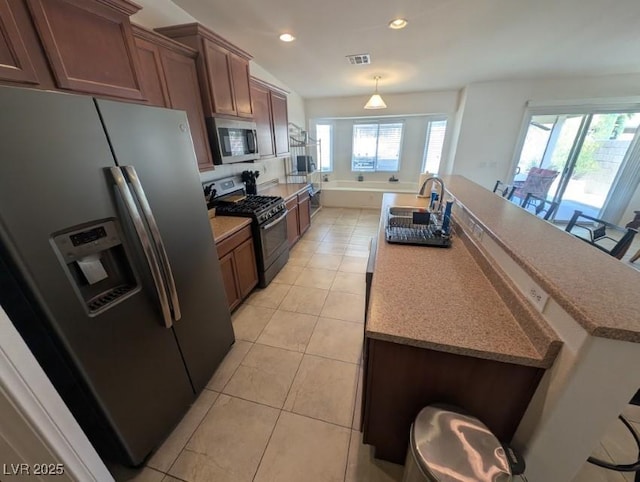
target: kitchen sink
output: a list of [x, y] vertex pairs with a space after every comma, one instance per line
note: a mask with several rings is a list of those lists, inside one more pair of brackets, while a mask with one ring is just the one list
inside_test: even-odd
[[432, 224], [435, 220], [435, 216], [426, 208], [403, 206], [393, 206], [389, 208], [387, 219], [387, 226], [397, 226], [410, 227], [414, 225], [423, 227], [427, 225]]
[[418, 213], [424, 213], [429, 212], [427, 208], [416, 207], [404, 206], [393, 206], [389, 208], [389, 216], [393, 216], [412, 217], [413, 213], [417, 212]]
[[406, 206], [393, 206], [389, 208], [386, 218], [385, 233], [386, 241], [390, 243], [418, 245], [425, 246], [450, 247], [451, 242], [451, 238], [448, 232], [443, 232], [442, 225], [437, 213], [432, 213], [426, 208]]

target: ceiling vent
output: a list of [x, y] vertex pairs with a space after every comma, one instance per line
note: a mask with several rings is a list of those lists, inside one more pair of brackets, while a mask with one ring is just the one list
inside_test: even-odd
[[371, 63], [371, 59], [369, 54], [357, 54], [355, 55], [350, 55], [346, 56], [346, 57], [352, 65], [367, 65]]

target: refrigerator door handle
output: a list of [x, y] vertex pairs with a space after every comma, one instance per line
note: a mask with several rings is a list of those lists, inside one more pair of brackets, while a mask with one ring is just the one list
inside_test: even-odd
[[171, 267], [158, 226], [147, 198], [134, 166], [128, 165], [122, 167], [126, 174], [128, 179], [132, 186], [148, 226], [157, 251], [164, 275], [167, 289], [168, 289], [173, 316], [174, 321], [180, 320], [181, 314], [177, 292]]
[[160, 303], [165, 326], [166, 328], [170, 328], [173, 323], [171, 312], [160, 266], [156, 255], [146, 230], [140, 213], [135, 203], [133, 196], [119, 167], [110, 167], [109, 169], [117, 187], [121, 195], [141, 244], [152, 276]]

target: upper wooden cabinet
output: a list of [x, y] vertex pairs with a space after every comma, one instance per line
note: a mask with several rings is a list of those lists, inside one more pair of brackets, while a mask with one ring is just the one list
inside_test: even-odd
[[256, 124], [258, 151], [261, 157], [273, 157], [275, 154], [273, 125], [270, 90], [268, 86], [251, 78], [251, 96], [253, 104], [254, 120]]
[[205, 115], [209, 116], [220, 115], [247, 118], [253, 118], [253, 113], [249, 80], [249, 61], [252, 57], [247, 53], [231, 44], [221, 37], [199, 24], [193, 23], [156, 29], [160, 33], [197, 50], [199, 54], [197, 61], [198, 73]]
[[38, 84], [39, 82], [31, 57], [17, 23], [14, 13], [7, 0], [0, 0], [0, 80], [3, 80], [33, 84]]
[[195, 59], [197, 55], [196, 51], [147, 29], [133, 25], [133, 32], [140, 60], [141, 70], [142, 89], [146, 103], [185, 111], [187, 115], [199, 169], [202, 171], [214, 168], [208, 142], [204, 115], [200, 93]]
[[252, 76], [250, 85], [254, 116], [257, 128], [258, 148], [261, 157], [271, 157], [285, 155], [289, 152], [288, 119], [287, 108], [287, 93], [278, 88]]
[[289, 153], [288, 115], [287, 110], [287, 98], [285, 93], [275, 91], [271, 91], [271, 104], [274, 128], [274, 140], [276, 155], [277, 156], [283, 155]]
[[58, 88], [80, 92], [132, 99], [142, 99], [137, 53], [132, 34], [129, 16], [138, 11], [140, 7], [126, 0], [27, 0], [35, 27], [42, 43]]
[[253, 114], [249, 78], [250, 80], [249, 60], [230, 52], [229, 56], [229, 60], [231, 68], [231, 76], [233, 83], [234, 97], [236, 105], [236, 109], [237, 115], [241, 117], [252, 118]]

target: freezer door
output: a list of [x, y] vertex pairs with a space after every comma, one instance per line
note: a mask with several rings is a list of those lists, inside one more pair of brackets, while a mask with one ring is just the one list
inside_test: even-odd
[[217, 255], [203, 194], [186, 114], [180, 111], [101, 100], [96, 100], [97, 104], [117, 162], [121, 166], [134, 166], [158, 227], [173, 275], [182, 319], [174, 322], [173, 327], [194, 386], [198, 392], [205, 387], [213, 373], [232, 345], [234, 337]]
[[[3, 252], [39, 306], [51, 331], [73, 366], [73, 378], [82, 385], [91, 402], [70, 402], [63, 387], [56, 386], [78, 419], [78, 411], [98, 409], [102, 422], [110, 427], [107, 431], [120, 442], [128, 463], [137, 464], [166, 437], [193, 401], [194, 395], [173, 332], [164, 327], [156, 291], [145, 259], [109, 170], [115, 164], [93, 98], [0, 86], [0, 239]], [[112, 229], [118, 231], [121, 241], [120, 262], [130, 269], [133, 288], [119, 301], [88, 311], [77, 290], [79, 281], [87, 281], [82, 288], [92, 289], [108, 280], [104, 276], [110, 268], [85, 260], [85, 276], [75, 272], [74, 251], [103, 242], [105, 233]], [[68, 235], [59, 235], [73, 227], [81, 227]], [[44, 366], [45, 371], [52, 374], [58, 367]], [[66, 237], [70, 242], [68, 252], [62, 248]], [[16, 315], [14, 322], [20, 330], [20, 317]], [[2, 305], [11, 303], [11, 299], [1, 299]], [[88, 433], [90, 438], [107, 436]]]

